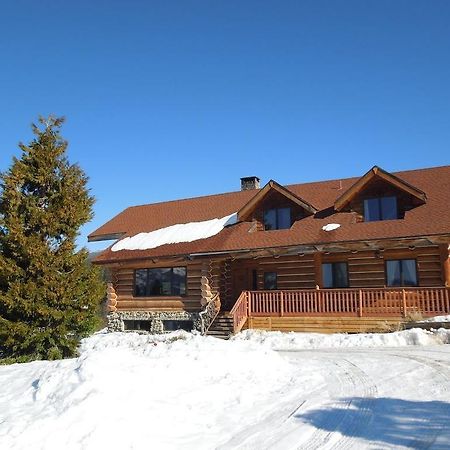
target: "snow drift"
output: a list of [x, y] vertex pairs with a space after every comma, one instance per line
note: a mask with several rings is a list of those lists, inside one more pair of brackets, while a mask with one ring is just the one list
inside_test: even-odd
[[291, 371], [287, 362], [276, 353], [266, 349], [259, 349], [250, 342], [228, 342], [179, 332], [164, 336], [140, 335], [136, 333], [99, 334], [83, 341], [80, 358], [51, 362], [44, 361], [0, 367], [0, 449], [16, 449], [50, 450], [89, 449], [168, 448], [211, 449], [211, 443], [218, 443], [229, 437], [230, 430], [239, 429], [249, 421], [254, 420], [268, 408], [282, 389], [289, 384]]
[[233, 339], [238, 341], [247, 340], [273, 349], [280, 350], [343, 348], [368, 348], [418, 346], [441, 345], [450, 343], [450, 330], [442, 329], [429, 331], [415, 328], [410, 330], [388, 333], [336, 334], [304, 333], [300, 333], [292, 332], [288, 333], [276, 332], [270, 332], [258, 330], [247, 330], [236, 335]]

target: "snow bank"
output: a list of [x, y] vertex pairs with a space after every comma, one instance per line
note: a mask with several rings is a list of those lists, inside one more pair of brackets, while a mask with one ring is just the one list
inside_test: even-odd
[[201, 239], [208, 238], [217, 234], [226, 226], [237, 223], [237, 213], [232, 214], [224, 217], [205, 221], [182, 224], [177, 224], [146, 233], [140, 233], [134, 236], [127, 237], [114, 244], [111, 250], [115, 252], [121, 250], [145, 250], [155, 248], [167, 244], [171, 244], [183, 242], [190, 242]]
[[230, 433], [239, 431], [266, 413], [283, 390], [289, 388], [293, 371], [290, 364], [277, 353], [245, 341], [231, 342], [180, 332], [162, 336], [142, 335], [135, 333], [98, 334], [82, 342], [80, 358], [52, 362], [44, 361], [0, 367], [0, 448], [12, 450], [23, 449], [123, 449], [127, 448], [190, 449], [212, 449], [230, 438]]
[[420, 323], [437, 322], [450, 322], [450, 315], [446, 315], [442, 316], [436, 316], [425, 320], [419, 321]]
[[387, 347], [422, 346], [448, 344], [450, 343], [450, 330], [442, 329], [431, 331], [419, 329], [412, 329], [404, 331], [389, 333], [345, 334], [296, 333], [296, 332], [285, 333], [279, 332], [270, 332], [258, 330], [246, 330], [233, 337], [233, 341], [248, 341], [260, 344], [269, 348], [279, 350], [340, 348], [360, 347], [365, 348]]
[[327, 232], [332, 231], [339, 228], [342, 225], [335, 223], [329, 223], [331, 224], [324, 225], [322, 228], [322, 230]]

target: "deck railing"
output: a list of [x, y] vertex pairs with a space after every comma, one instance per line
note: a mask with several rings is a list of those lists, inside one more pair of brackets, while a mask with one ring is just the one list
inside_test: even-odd
[[449, 288], [443, 287], [405, 288], [327, 289], [292, 290], [248, 291], [243, 291], [231, 312], [234, 319], [235, 332], [240, 330], [248, 317], [265, 316], [321, 316], [325, 315], [336, 316], [352, 316], [407, 317], [408, 315], [419, 314], [425, 317], [442, 314], [450, 314], [450, 299]]

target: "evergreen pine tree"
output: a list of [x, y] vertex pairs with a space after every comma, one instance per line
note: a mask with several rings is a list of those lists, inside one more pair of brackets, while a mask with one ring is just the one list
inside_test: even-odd
[[37, 359], [56, 359], [75, 355], [80, 338], [90, 334], [98, 323], [98, 307], [104, 292], [99, 270], [88, 263], [88, 253], [86, 249], [77, 251], [75, 242], [80, 227], [92, 218], [93, 197], [88, 194], [87, 178], [78, 165], [70, 165], [66, 157], [67, 142], [60, 136], [60, 129], [64, 119], [52, 117], [45, 119], [39, 118], [40, 126], [31, 125], [35, 138], [29, 145], [19, 144], [22, 151], [20, 159], [14, 158], [12, 165], [6, 173], [0, 174], [0, 358], [8, 358], [18, 361]]

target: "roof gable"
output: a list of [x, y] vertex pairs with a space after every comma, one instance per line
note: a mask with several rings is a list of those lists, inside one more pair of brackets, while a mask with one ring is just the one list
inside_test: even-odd
[[384, 170], [377, 166], [374, 166], [365, 174], [360, 178], [346, 191], [339, 197], [336, 200], [334, 204], [334, 209], [337, 211], [341, 211], [371, 182], [375, 179], [380, 179], [390, 184], [396, 188], [410, 195], [417, 200], [419, 204], [425, 203], [427, 198], [425, 192], [424, 192], [396, 176]]
[[266, 197], [270, 191], [275, 191], [285, 197], [311, 214], [315, 214], [318, 210], [314, 206], [275, 181], [271, 179], [263, 188], [238, 211], [238, 220], [243, 221], [247, 220], [251, 214]]

